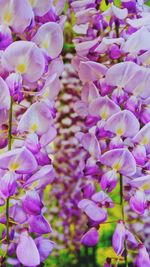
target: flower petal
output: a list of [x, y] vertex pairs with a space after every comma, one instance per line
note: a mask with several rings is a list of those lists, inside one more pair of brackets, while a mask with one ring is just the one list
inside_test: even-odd
[[98, 242], [99, 240], [99, 234], [96, 228], [92, 227], [89, 231], [85, 233], [81, 239], [81, 243], [86, 246], [91, 247], [95, 246]]
[[109, 167], [111, 167], [117, 171], [124, 175], [131, 176], [135, 174], [136, 170], [136, 163], [134, 158], [129, 150], [125, 148], [121, 148], [119, 149], [114, 149], [109, 151], [105, 153], [101, 156], [101, 163]]
[[29, 236], [27, 231], [23, 231], [20, 235], [19, 243], [18, 243], [16, 251], [17, 257], [20, 262], [25, 266], [36, 266], [40, 264], [40, 256], [37, 248], [35, 243], [33, 239]]
[[[140, 126], [139, 122], [133, 113], [127, 110], [123, 110], [125, 111], [121, 111], [115, 114], [108, 119], [104, 127], [105, 130], [108, 131], [115, 133], [117, 135], [127, 137], [132, 137], [136, 135], [138, 133]], [[129, 124], [131, 128], [130, 131], [128, 130]]]
[[60, 53], [63, 47], [63, 35], [61, 27], [56, 23], [54, 22], [49, 22], [44, 24], [38, 29], [38, 30], [36, 34], [32, 40], [34, 42], [41, 48], [45, 51], [48, 56], [52, 58], [56, 58]]

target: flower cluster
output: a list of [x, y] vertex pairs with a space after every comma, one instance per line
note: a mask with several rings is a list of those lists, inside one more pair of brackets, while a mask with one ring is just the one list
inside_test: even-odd
[[[82, 179], [82, 173], [80, 172], [78, 167], [80, 163], [79, 154], [85, 155], [85, 151], [79, 147], [79, 145], [75, 137], [75, 132], [83, 130], [84, 125], [82, 119], [73, 111], [73, 106], [79, 99], [80, 95], [81, 85], [77, 75], [70, 62], [72, 55], [68, 53], [64, 57], [65, 62], [64, 70], [61, 81], [62, 87], [61, 93], [60, 93], [56, 103], [57, 112], [56, 121], [57, 136], [54, 143], [54, 164], [56, 175], [53, 186], [50, 192], [50, 196], [49, 215], [53, 224], [54, 224], [55, 228], [53, 232], [53, 239], [56, 239], [57, 247], [58, 249], [66, 248], [72, 251], [79, 251], [80, 247], [80, 239], [84, 232], [85, 220], [77, 206], [78, 203], [82, 198], [81, 188], [84, 184], [84, 179]], [[55, 205], [57, 200], [57, 206]]]
[[64, 7], [65, 1], [58, 1], [56, 5], [52, 0], [23, 0], [19, 1], [15, 0], [6, 0], [0, 2], [0, 96], [0, 146], [1, 150], [0, 157], [0, 203], [2, 212], [0, 217], [0, 221], [5, 227], [3, 231], [1, 240], [4, 256], [0, 259], [2, 263], [10, 264], [14, 266], [37, 266], [47, 258], [55, 245], [49, 238], [52, 229], [49, 223], [45, 217], [46, 208], [44, 207], [43, 196], [44, 188], [54, 180], [55, 174], [52, 163], [51, 156], [52, 151], [50, 144], [55, 138], [57, 133], [54, 124], [54, 119], [56, 115], [55, 100], [60, 90], [60, 83], [59, 78], [63, 69], [63, 64], [60, 56], [63, 46], [63, 28], [66, 16], [60, 15]]
[[[89, 246], [95, 246], [99, 240], [99, 230], [100, 225], [106, 222], [108, 217], [108, 211], [114, 207], [115, 203], [108, 193], [115, 192], [120, 180], [120, 203], [122, 215], [117, 223], [112, 239], [112, 243], [114, 250], [117, 254], [115, 264], [124, 256], [125, 266], [128, 266], [128, 259], [130, 255], [130, 249], [137, 249], [136, 264], [137, 267], [150, 266], [150, 259], [145, 247], [143, 238], [139, 239], [138, 234], [135, 234], [134, 230], [129, 229], [128, 220], [128, 215], [125, 211], [124, 204], [129, 205], [131, 211], [136, 213], [144, 223], [144, 216], [148, 214], [149, 209], [150, 167], [150, 93], [149, 89], [150, 73], [150, 34], [149, 30], [150, 20], [150, 14], [147, 6], [137, 1], [121, 1], [118, 7], [112, 1], [85, 0], [81, 1], [72, 1], [71, 5], [76, 15], [76, 23], [73, 28], [77, 35], [74, 41], [76, 50], [76, 55], [72, 61], [72, 64], [76, 70], [83, 85], [81, 93], [81, 99], [77, 101], [74, 107], [76, 113], [84, 119], [86, 131], [77, 133], [76, 137], [86, 152], [86, 156], [81, 158], [81, 162], [83, 174], [89, 182], [83, 192], [83, 198], [78, 204], [79, 208], [88, 216], [88, 230], [81, 239], [82, 244]], [[105, 266], [111, 266], [111, 259], [108, 259]], [[100, 185], [101, 191], [96, 192]], [[136, 232], [140, 231], [137, 226]]]

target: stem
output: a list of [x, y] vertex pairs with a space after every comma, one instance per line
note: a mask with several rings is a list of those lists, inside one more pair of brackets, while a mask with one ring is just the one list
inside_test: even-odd
[[93, 247], [92, 252], [92, 259], [93, 267], [96, 267], [96, 247]]
[[[12, 145], [12, 117], [13, 101], [11, 96], [11, 100], [9, 112], [9, 121], [8, 136], [8, 149], [10, 152]], [[9, 234], [9, 198], [7, 198], [6, 205], [6, 238], [8, 245], [10, 241]]]
[[[125, 218], [124, 205], [123, 190], [123, 179], [121, 174], [120, 177], [120, 201], [122, 213], [122, 219], [124, 222], [125, 224]], [[124, 255], [125, 263], [125, 267], [128, 267], [127, 251], [127, 246], [126, 241], [125, 239], [124, 246]]]
[[119, 22], [116, 18], [115, 23], [115, 27], [116, 37], [119, 38]]

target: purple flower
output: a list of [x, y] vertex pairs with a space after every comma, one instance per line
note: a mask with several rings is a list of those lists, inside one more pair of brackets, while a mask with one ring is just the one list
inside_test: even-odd
[[25, 132], [31, 133], [35, 133], [39, 135], [41, 135], [47, 132], [52, 122], [52, 115], [50, 110], [47, 105], [42, 102], [39, 102], [32, 104], [28, 110], [23, 114], [20, 121], [19, 122], [18, 127], [18, 131], [22, 133]]
[[107, 97], [109, 96], [103, 96], [105, 97], [100, 97], [92, 102], [89, 107], [89, 113], [94, 116], [98, 116], [103, 120], [105, 121], [106, 120], [112, 115], [120, 111], [120, 107], [111, 100]]
[[88, 133], [86, 135], [85, 133], [81, 139], [81, 143], [85, 150], [86, 149], [90, 154], [90, 155], [98, 159], [100, 158], [101, 152], [100, 146], [97, 139], [94, 134]]
[[87, 61], [85, 62], [81, 62], [79, 66], [79, 76], [81, 80], [81, 81], [85, 82], [89, 82], [93, 81], [98, 80], [103, 77], [106, 73], [107, 69], [108, 68], [103, 65], [99, 63], [96, 63], [91, 61]]
[[44, 72], [45, 66], [45, 62], [44, 57], [41, 51], [33, 42], [21, 41], [17, 41], [8, 46], [4, 52], [2, 59], [2, 64], [5, 69], [10, 72], [16, 72], [21, 74], [24, 80], [25, 80], [32, 83], [32, 82], [36, 82], [37, 80], [41, 78], [41, 77]]
[[83, 210], [86, 214], [91, 220], [100, 224], [100, 223], [104, 222], [107, 218], [107, 214], [106, 210], [99, 207], [92, 201], [87, 199], [85, 199], [81, 200], [78, 204], [78, 207]]
[[82, 236], [81, 243], [86, 246], [90, 247], [94, 246], [98, 243], [99, 239], [99, 237], [98, 230], [96, 228], [92, 227], [91, 229]]
[[136, 190], [135, 194], [130, 198], [130, 206], [132, 209], [134, 211], [141, 215], [143, 215], [147, 207], [146, 197], [144, 192], [140, 190]]
[[117, 255], [122, 254], [124, 250], [124, 246], [125, 236], [126, 231], [125, 229], [124, 222], [120, 221], [117, 225], [115, 231], [113, 235], [112, 242], [113, 247]]
[[[123, 110], [125, 111], [121, 111], [115, 114], [108, 119], [104, 127], [105, 130], [114, 133], [119, 136], [128, 137], [134, 137], [138, 132], [140, 127], [139, 122], [135, 116], [134, 115], [134, 114], [127, 110]], [[131, 130], [129, 133], [128, 128], [129, 124], [131, 126]]]
[[141, 50], [146, 51], [150, 49], [150, 42], [149, 44], [150, 38], [150, 33], [147, 29], [146, 27], [143, 27], [131, 35], [129, 36], [127, 40], [123, 46], [123, 51], [127, 53], [129, 53], [136, 56], [137, 55], [138, 55]]
[[40, 235], [45, 234], [49, 234], [51, 231], [52, 233], [52, 231], [51, 227], [49, 223], [45, 218], [43, 215], [41, 215], [35, 216], [31, 215], [28, 220], [29, 226], [30, 226], [29, 231], [33, 233], [38, 233]]
[[111, 192], [116, 186], [117, 185], [119, 176], [117, 172], [115, 171], [117, 170], [111, 170], [102, 175], [100, 182], [100, 183], [102, 190], [107, 190], [107, 192]]
[[134, 159], [134, 158], [129, 150], [125, 148], [122, 148], [118, 149], [114, 149], [107, 152], [102, 155], [100, 160], [102, 164], [103, 164], [114, 169], [116, 171], [124, 175], [131, 176], [135, 174], [136, 170], [136, 163]]
[[56, 23], [54, 22], [50, 22], [41, 26], [38, 30], [36, 34], [33, 38], [32, 41], [36, 43], [46, 54], [47, 56], [51, 58], [55, 58], [59, 55], [62, 50], [63, 46], [63, 35], [61, 27]]
[[5, 153], [0, 155], [0, 168], [4, 170], [10, 169], [9, 170], [12, 172], [14, 172], [22, 174], [27, 173], [31, 173], [37, 169], [37, 163], [33, 155], [27, 148], [23, 147], [23, 148], [14, 149], [11, 151], [5, 152]]
[[27, 214], [34, 215], [40, 215], [41, 213], [42, 207], [43, 209], [43, 204], [37, 192], [31, 191], [27, 191], [27, 192], [22, 201], [22, 205], [24, 210]]
[[17, 186], [16, 178], [16, 174], [13, 172], [6, 172], [0, 179], [0, 191], [2, 195], [4, 198], [8, 198], [14, 194], [16, 190]]
[[[8, 0], [4, 1], [1, 1], [0, 6], [1, 13], [0, 16], [0, 20], [1, 24], [7, 25], [11, 27], [14, 31], [15, 32], [24, 32], [24, 31], [30, 24], [33, 17], [33, 13], [30, 5], [28, 1], [27, 0], [23, 0], [18, 2], [17, 0]], [[21, 11], [24, 10], [24, 12]]]

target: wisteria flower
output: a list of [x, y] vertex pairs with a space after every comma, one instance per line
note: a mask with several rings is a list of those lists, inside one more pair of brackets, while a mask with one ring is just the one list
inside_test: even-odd
[[51, 58], [56, 58], [60, 53], [63, 47], [63, 35], [61, 27], [56, 23], [52, 22], [48, 22], [40, 27], [32, 40], [34, 42], [41, 48], [43, 49], [43, 50], [46, 54], [48, 56]]
[[45, 62], [44, 57], [42, 53], [38, 47], [32, 42], [22, 41], [17, 41], [13, 43], [5, 50], [5, 51], [2, 58], [2, 64], [5, 69], [10, 72], [16, 72], [21, 74], [23, 78], [24, 79], [29, 82], [35, 82], [39, 79], [40, 79], [42, 75], [44, 72], [45, 66]]

